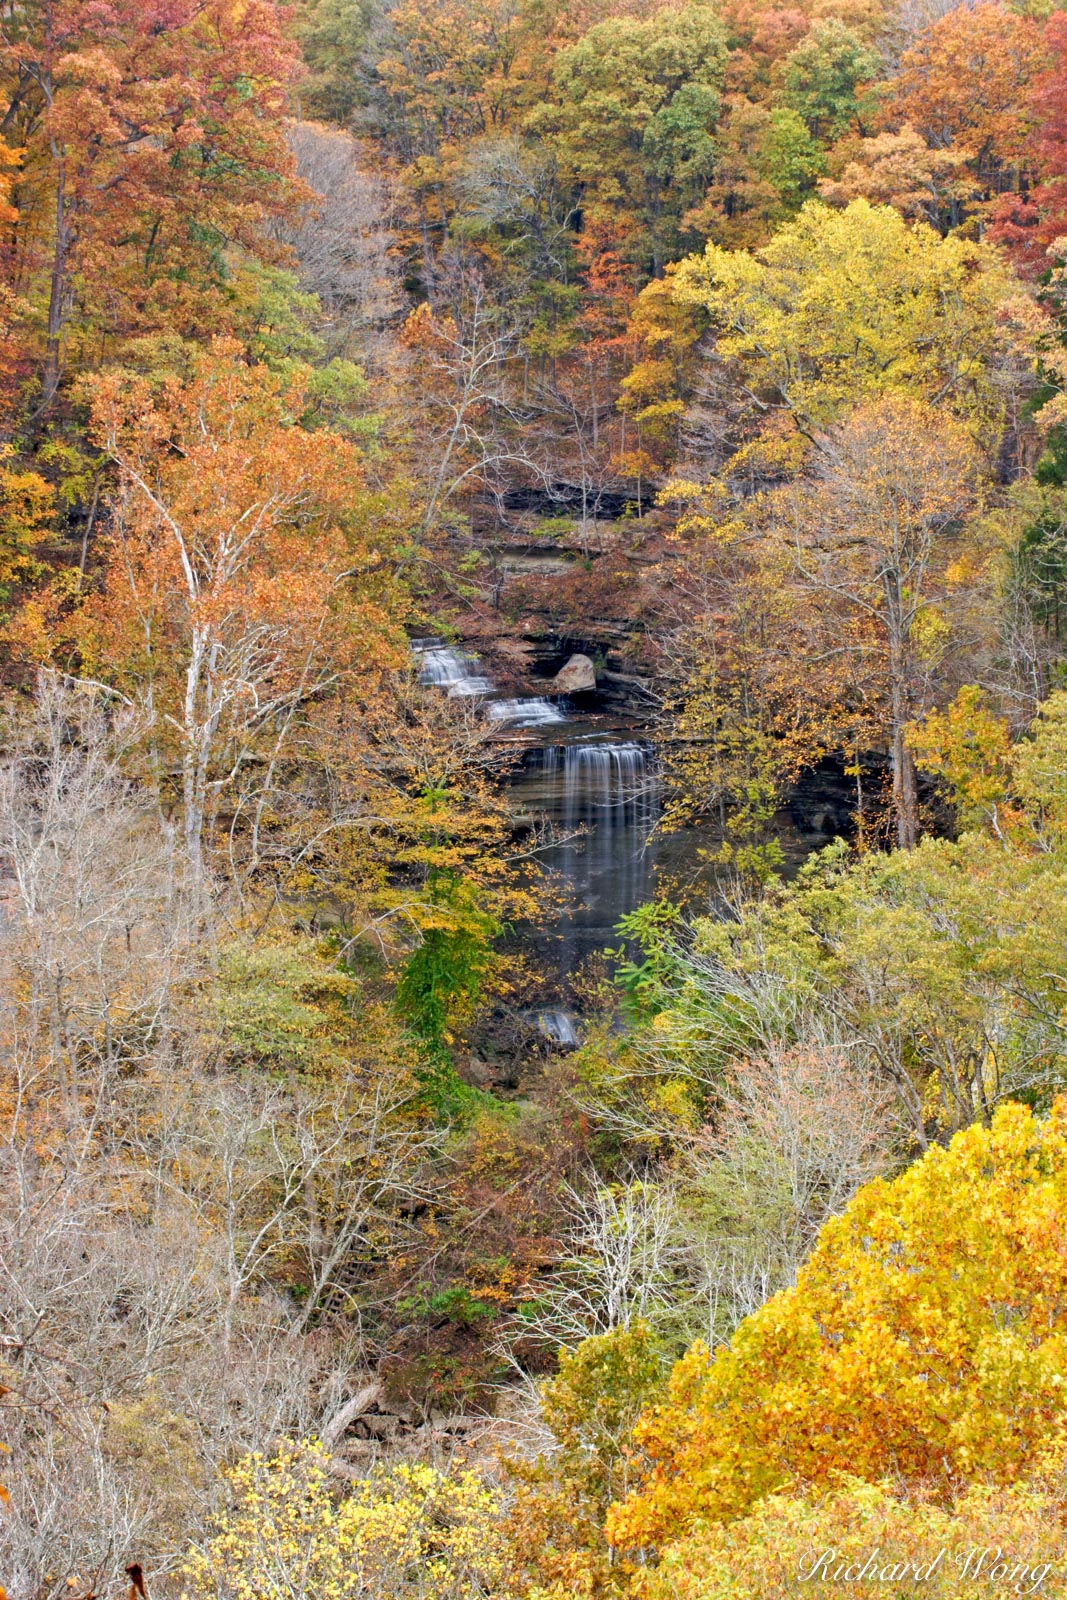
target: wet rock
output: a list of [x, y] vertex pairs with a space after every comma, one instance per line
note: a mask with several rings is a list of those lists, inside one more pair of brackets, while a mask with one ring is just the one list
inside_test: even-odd
[[593, 662], [587, 655], [578, 653], [572, 655], [557, 674], [551, 685], [552, 692], [560, 694], [571, 694], [595, 691], [597, 685], [596, 674]]

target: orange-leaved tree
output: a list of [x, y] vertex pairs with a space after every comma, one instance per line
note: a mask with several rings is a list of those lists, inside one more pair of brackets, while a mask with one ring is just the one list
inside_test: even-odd
[[16, 193], [21, 222], [14, 234], [10, 269], [18, 289], [37, 311], [43, 339], [41, 378], [47, 405], [73, 352], [99, 361], [99, 338], [162, 331], [195, 338], [230, 325], [233, 252], [269, 253], [263, 223], [285, 210], [297, 195], [284, 128], [287, 87], [296, 70], [296, 46], [283, 37], [278, 10], [269, 0], [29, 0], [0, 13], [0, 91], [9, 102], [0, 128], [25, 150]]
[[713, 1354], [700, 1342], [675, 1366], [665, 1403], [646, 1412], [635, 1435], [654, 1463], [643, 1486], [609, 1513], [609, 1534], [620, 1546], [661, 1546], [687, 1536], [699, 1523], [721, 1523], [744, 1515], [768, 1495], [823, 1492], [850, 1477], [872, 1483], [888, 1480], [948, 1502], [966, 1485], [1061, 1478], [1067, 1447], [1067, 1100], [1060, 1098], [1046, 1120], [1016, 1102], [998, 1109], [989, 1127], [975, 1125], [930, 1151], [898, 1177], [865, 1185], [842, 1215], [826, 1224], [795, 1286], [778, 1294], [739, 1327], [730, 1344]]
[[171, 377], [156, 386], [118, 374], [100, 378], [93, 388], [92, 437], [114, 462], [118, 478], [103, 586], [74, 621], [84, 667], [106, 677], [149, 715], [154, 773], [162, 789], [177, 769], [189, 867], [194, 886], [203, 882], [205, 835], [224, 793], [231, 795], [254, 763], [251, 839], [295, 733], [313, 702], [343, 690], [358, 699], [358, 684], [405, 660], [390, 631], [401, 612], [386, 553], [360, 523], [359, 506], [367, 496], [359, 451], [351, 442], [327, 431], [308, 432], [293, 421], [304, 410], [304, 380], [243, 362], [236, 345], [221, 341], [195, 358], [185, 381]]
[[[1028, 141], [1035, 122], [1029, 89], [1046, 62], [1038, 23], [998, 4], [982, 3], [953, 9], [933, 23], [905, 53], [886, 100], [882, 123], [898, 128], [903, 121], [918, 130], [933, 149], [965, 154], [981, 199], [1023, 186], [1033, 159]], [[963, 218], [958, 206], [950, 217], [955, 224]]]
[[992, 234], [1011, 249], [1020, 265], [1037, 274], [1046, 268], [1046, 250], [1060, 260], [1063, 253], [1054, 247], [1067, 230], [1067, 19], [1061, 10], [1053, 10], [1045, 26], [1044, 44], [1050, 60], [1046, 71], [1039, 74], [1031, 85], [1028, 109], [1030, 132], [1026, 159], [1037, 168], [1038, 183], [1019, 195], [1003, 195]]

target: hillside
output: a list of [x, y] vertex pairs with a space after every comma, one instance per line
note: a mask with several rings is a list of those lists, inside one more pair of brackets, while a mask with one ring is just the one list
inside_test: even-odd
[[0, 1600], [773, 1600], [798, 1593], [918, 1597], [1060, 1592], [1067, 1558], [1064, 1131], [1067, 1049], [1067, 13], [1042, 0], [293, 0], [18, 0], [0, 11]]

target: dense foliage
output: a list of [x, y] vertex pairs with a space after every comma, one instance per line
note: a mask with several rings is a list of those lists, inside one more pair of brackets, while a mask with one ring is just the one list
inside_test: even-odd
[[[1066, 1559], [1063, 1412], [1067, 1015], [1067, 13], [1047, 3], [763, 0], [9, 0], [0, 5], [0, 1585], [0, 1600], [416, 1596], [455, 1600], [690, 1599], [868, 1592], [855, 1572], [878, 1546], [898, 1595], [1051, 1591]], [[629, 813], [668, 845], [610, 956], [553, 956], [584, 889], [545, 864], [581, 850], [617, 794], [556, 826], [515, 799], [540, 738], [512, 712], [569, 693], [602, 742], [623, 728], [654, 746], [662, 807]]]

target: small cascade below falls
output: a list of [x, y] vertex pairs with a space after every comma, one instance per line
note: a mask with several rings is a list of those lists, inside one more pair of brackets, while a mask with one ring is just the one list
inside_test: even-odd
[[476, 658], [465, 652], [444, 645], [438, 640], [412, 640], [411, 648], [419, 664], [419, 682], [425, 685], [443, 688], [451, 698], [473, 698], [492, 694], [495, 686], [489, 678], [473, 671], [477, 664]]
[[621, 917], [652, 896], [653, 853], [649, 840], [660, 812], [659, 788], [648, 747], [636, 741], [610, 742], [591, 739], [532, 752], [514, 789], [524, 812], [543, 815], [554, 828], [557, 841], [537, 853], [540, 861], [562, 879], [564, 906], [554, 936], [536, 936], [548, 956], [565, 971], [586, 956], [619, 942], [615, 927]]
[[537, 1017], [537, 1024], [540, 1031], [549, 1041], [559, 1049], [575, 1049], [579, 1042], [573, 1020], [565, 1011], [553, 1009], [540, 1012]]
[[486, 706], [486, 713], [492, 721], [528, 727], [545, 726], [563, 723], [567, 720], [566, 713], [560, 706], [547, 699], [533, 697], [505, 699], [490, 701]]

